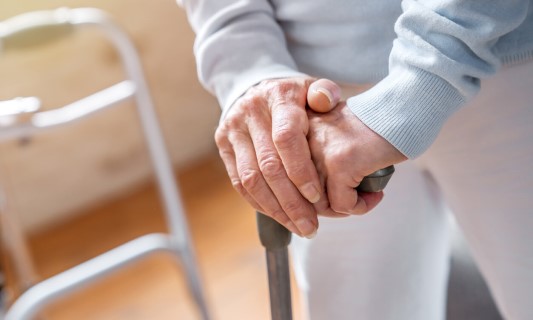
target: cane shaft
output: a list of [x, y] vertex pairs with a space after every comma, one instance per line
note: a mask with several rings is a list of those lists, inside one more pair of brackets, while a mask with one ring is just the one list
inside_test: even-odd
[[288, 253], [287, 247], [269, 250], [269, 249], [266, 250], [266, 258], [267, 262], [269, 286], [272, 320], [292, 320], [292, 312], [291, 295]]
[[[283, 226], [273, 219], [257, 211], [257, 223], [260, 239], [262, 244], [266, 250], [266, 255], [270, 296], [272, 320], [292, 320], [292, 311], [289, 264], [288, 257], [288, 247], [291, 237], [291, 233]], [[364, 178], [357, 190], [361, 192], [378, 192], [384, 189], [394, 171], [394, 167], [391, 166], [384, 169], [379, 170]]]

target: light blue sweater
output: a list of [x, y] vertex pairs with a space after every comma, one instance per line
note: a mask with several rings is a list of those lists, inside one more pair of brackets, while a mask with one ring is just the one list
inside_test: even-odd
[[194, 49], [197, 60], [199, 77], [206, 88], [217, 96], [223, 109], [227, 111], [234, 101], [250, 87], [264, 79], [306, 75], [325, 77], [341, 83], [361, 83], [378, 82], [373, 88], [362, 94], [348, 99], [348, 106], [366, 125], [386, 139], [409, 158], [417, 157], [431, 145], [445, 121], [479, 91], [480, 80], [494, 74], [502, 64], [519, 63], [533, 58], [533, 0], [405, 0], [401, 2], [390, 0], [375, 1], [347, 0], [182, 0], [197, 36]]

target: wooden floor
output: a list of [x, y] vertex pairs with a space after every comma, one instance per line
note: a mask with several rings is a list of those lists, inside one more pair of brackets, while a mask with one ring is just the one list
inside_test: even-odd
[[[233, 190], [217, 157], [213, 156], [179, 175], [181, 189], [213, 317], [220, 320], [269, 319], [268, 292], [264, 254], [257, 238], [254, 213]], [[46, 319], [68, 320], [121, 319], [133, 320], [148, 319], [199, 319], [186, 289], [180, 268], [169, 257], [161, 255], [148, 258], [55, 304], [45, 312]], [[157, 193], [153, 186], [149, 185], [128, 196], [97, 208], [73, 220], [31, 237], [31, 248], [40, 275], [47, 277], [143, 234], [165, 230]], [[301, 319], [300, 311], [295, 310], [295, 319]]]

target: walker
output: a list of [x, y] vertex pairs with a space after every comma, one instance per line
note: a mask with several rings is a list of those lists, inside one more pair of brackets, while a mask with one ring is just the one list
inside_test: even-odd
[[[39, 112], [41, 102], [35, 97], [26, 97], [0, 102], [0, 141], [28, 137], [50, 129], [74, 123], [129, 99], [134, 100], [157, 180], [161, 198], [164, 205], [169, 234], [149, 234], [135, 239], [90, 260], [35, 284], [35, 275], [20, 226], [14, 223], [2, 206], [5, 200], [0, 196], [0, 210], [2, 217], [2, 240], [8, 249], [19, 276], [25, 286], [24, 291], [7, 310], [2, 311], [5, 315], [5, 320], [22, 320], [31, 319], [48, 304], [96, 280], [144, 257], [157, 252], [165, 252], [176, 257], [176, 262], [182, 264], [189, 287], [202, 319], [206, 320], [210, 318], [182, 204], [170, 161], [136, 51], [127, 35], [101, 10], [90, 8], [81, 8], [75, 9], [62, 8], [50, 11], [37, 11], [20, 15], [0, 23], [0, 50], [20, 49], [66, 36], [83, 27], [94, 27], [104, 33], [117, 51], [123, 65], [126, 75], [125, 80], [65, 106], [52, 110]], [[22, 114], [28, 121], [18, 121]]]

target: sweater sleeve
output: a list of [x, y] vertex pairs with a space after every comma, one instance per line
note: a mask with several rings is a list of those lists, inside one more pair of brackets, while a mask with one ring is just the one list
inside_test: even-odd
[[415, 158], [424, 152], [436, 138], [441, 128], [447, 119], [479, 91], [481, 79], [495, 73], [501, 64], [493, 49], [499, 38], [518, 27], [526, 17], [529, 0], [405, 0], [401, 3], [403, 12], [395, 24], [396, 37], [389, 58], [389, 74], [373, 88], [362, 94], [348, 99], [348, 106], [367, 126], [383, 137], [409, 158]]
[[249, 88], [261, 81], [267, 79], [304, 75], [298, 71], [294, 61], [287, 50], [283, 31], [275, 20], [273, 9], [268, 0], [185, 0], [177, 2], [186, 9], [189, 20], [196, 34], [194, 49], [200, 81], [208, 91], [216, 95], [222, 108], [225, 113], [232, 103]]

